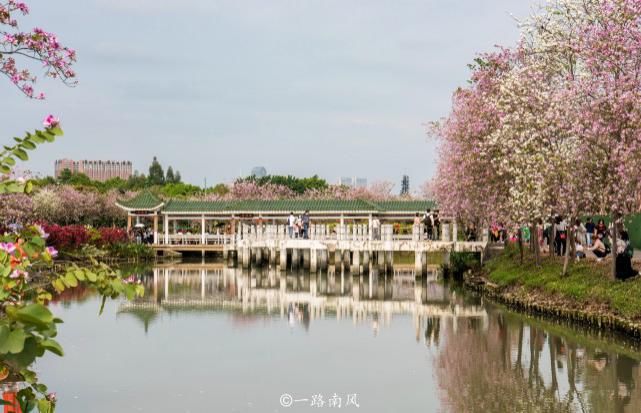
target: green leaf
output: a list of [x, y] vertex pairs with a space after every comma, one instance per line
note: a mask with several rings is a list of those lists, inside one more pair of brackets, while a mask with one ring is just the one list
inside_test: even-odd
[[65, 290], [67, 288], [61, 279], [57, 279], [52, 282], [53, 287], [55, 288], [57, 292], [61, 292]]
[[24, 192], [28, 194], [32, 192], [33, 190], [33, 183], [32, 181], [28, 181], [25, 186], [24, 191]]
[[5, 165], [0, 164], [0, 172], [4, 174], [7, 174], [11, 172], [11, 168]]
[[55, 127], [48, 130], [58, 136], [63, 136], [64, 134], [63, 130], [58, 126]]
[[80, 269], [78, 269], [74, 271], [75, 278], [76, 277], [79, 281], [83, 281], [86, 279], [85, 276], [84, 272]]
[[95, 282], [97, 279], [97, 275], [92, 271], [87, 271], [85, 275], [86, 275], [87, 279], [91, 282]]
[[37, 404], [38, 412], [41, 413], [53, 413], [53, 406], [51, 402], [45, 399], [40, 399]]
[[48, 340], [43, 340], [40, 344], [47, 350], [57, 355], [62, 357], [64, 354], [63, 350], [59, 343], [57, 341], [50, 339], [46, 339]]
[[10, 332], [6, 339], [0, 342], [0, 354], [7, 354], [5, 353], [17, 354], [23, 351], [25, 342], [27, 335], [22, 329], [18, 329]]
[[14, 155], [23, 161], [27, 161], [29, 158], [27, 153], [23, 149], [17, 148], [12, 151]]
[[14, 166], [16, 163], [14, 159], [10, 157], [7, 157], [3, 159], [3, 162], [9, 166]]
[[71, 287], [75, 287], [78, 285], [78, 281], [74, 274], [70, 272], [68, 272], [65, 276], [63, 280], [67, 286]]
[[51, 312], [44, 305], [40, 304], [30, 304], [20, 309], [15, 312], [15, 317], [20, 321], [33, 324], [45, 326], [53, 322], [53, 316]]
[[32, 150], [36, 149], [36, 145], [32, 142], [28, 140], [26, 140], [22, 142], [20, 146], [23, 148], [27, 150]]

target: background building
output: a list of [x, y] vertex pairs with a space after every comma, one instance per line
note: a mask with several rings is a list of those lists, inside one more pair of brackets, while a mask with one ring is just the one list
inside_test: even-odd
[[339, 185], [341, 185], [351, 187], [366, 188], [367, 186], [367, 179], [365, 178], [349, 177], [343, 177], [339, 178]]
[[66, 169], [70, 170], [73, 173], [81, 173], [87, 176], [92, 180], [103, 181], [118, 177], [125, 180], [132, 176], [133, 170], [131, 161], [94, 161], [88, 160], [76, 161], [68, 159], [55, 160], [55, 177], [59, 178], [61, 173]]
[[401, 196], [405, 196], [409, 195], [410, 191], [410, 185], [409, 176], [407, 175], [403, 175], [402, 180], [401, 186], [401, 190], [400, 194]]
[[251, 175], [256, 177], [257, 178], [262, 178], [266, 176], [267, 174], [266, 168], [262, 166], [256, 166], [258, 167], [254, 167], [251, 171]]

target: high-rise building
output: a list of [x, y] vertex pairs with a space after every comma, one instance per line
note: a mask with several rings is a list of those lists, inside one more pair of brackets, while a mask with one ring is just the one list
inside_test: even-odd
[[251, 171], [251, 175], [256, 177], [257, 178], [262, 178], [266, 176], [267, 176], [267, 171], [265, 167], [261, 166], [256, 166], [258, 167], [254, 167]]
[[125, 180], [132, 176], [133, 169], [130, 161], [99, 161], [88, 160], [76, 161], [69, 159], [61, 159], [55, 161], [55, 176], [57, 179], [66, 168], [73, 173], [80, 173], [86, 175], [92, 180], [103, 181], [118, 177]]
[[410, 191], [410, 185], [409, 176], [407, 175], [403, 175], [402, 180], [401, 186], [401, 190], [400, 194], [401, 196], [405, 196], [409, 195]]

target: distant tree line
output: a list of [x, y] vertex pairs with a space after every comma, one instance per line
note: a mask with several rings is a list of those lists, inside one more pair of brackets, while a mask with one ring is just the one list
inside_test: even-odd
[[296, 194], [301, 195], [308, 191], [312, 190], [319, 191], [327, 189], [329, 186], [326, 180], [318, 177], [317, 175], [311, 176], [313, 177], [300, 178], [290, 175], [285, 176], [275, 175], [269, 175], [262, 177], [257, 177], [253, 175], [245, 178], [240, 178], [235, 182], [253, 182], [260, 186], [273, 185], [277, 185], [285, 187], [289, 189]]

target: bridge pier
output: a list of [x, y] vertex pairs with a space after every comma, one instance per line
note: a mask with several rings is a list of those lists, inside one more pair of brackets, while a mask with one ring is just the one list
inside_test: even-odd
[[276, 264], [276, 249], [275, 247], [271, 247], [269, 250], [269, 264], [273, 266], [274, 265]]
[[393, 251], [385, 251], [385, 268], [386, 272], [391, 272], [393, 269]]
[[306, 269], [310, 269], [311, 265], [310, 266], [311, 254], [311, 250], [306, 248], [301, 250], [302, 257], [303, 261], [303, 268]]
[[361, 270], [360, 265], [360, 251], [358, 250], [354, 250], [352, 256], [352, 265], [351, 272], [354, 274], [360, 274]]
[[343, 259], [343, 265], [347, 268], [351, 267], [350, 266], [351, 258], [350, 254], [351, 255], [349, 250], [344, 250], [342, 251]]
[[379, 250], [375, 252], [376, 256], [377, 266], [378, 270], [383, 270], [385, 266], [385, 256], [384, 252]]
[[326, 249], [322, 249], [318, 251], [320, 260], [319, 265], [319, 266], [322, 272], [323, 271], [327, 270], [328, 266], [328, 250]]
[[363, 272], [369, 272], [370, 270], [370, 251], [366, 250], [364, 250], [363, 253]]
[[254, 254], [256, 257], [256, 265], [260, 266], [263, 265], [263, 249], [261, 248], [256, 248], [254, 252]]
[[313, 249], [309, 250], [310, 271], [312, 273], [316, 273], [318, 269], [318, 250], [316, 249]]
[[342, 253], [337, 247], [334, 251], [334, 266], [339, 268], [342, 262]]
[[242, 258], [242, 264], [244, 269], [248, 269], [250, 265], [251, 259], [251, 249], [248, 247], [244, 247], [242, 250], [243, 257]]
[[415, 272], [416, 276], [420, 276], [419, 277], [423, 275], [423, 268], [424, 264], [423, 259], [423, 252], [419, 250], [415, 251]]
[[300, 250], [297, 248], [293, 248], [292, 251], [291, 258], [292, 256], [291, 262], [292, 260], [292, 267], [293, 269], [297, 269], [299, 268], [300, 260]]

